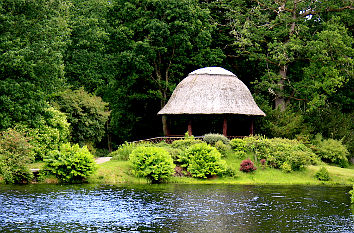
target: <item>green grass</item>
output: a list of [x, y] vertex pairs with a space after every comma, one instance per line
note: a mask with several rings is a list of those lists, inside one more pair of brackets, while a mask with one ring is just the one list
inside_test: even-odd
[[88, 178], [88, 182], [91, 183], [99, 183], [110, 184], [125, 183], [144, 184], [148, 183], [148, 180], [143, 178], [138, 178], [134, 176], [131, 172], [130, 166], [128, 161], [122, 161], [112, 160], [98, 165], [98, 169], [96, 173]]
[[[188, 177], [171, 177], [169, 181], [171, 183], [205, 184], [248, 184], [255, 185], [259, 184], [280, 185], [354, 185], [354, 166], [352, 165], [348, 168], [342, 168], [326, 164], [314, 165], [309, 166], [302, 170], [289, 173], [283, 173], [280, 169], [266, 168], [262, 168], [260, 164], [256, 164], [257, 170], [252, 173], [244, 173], [238, 170], [242, 159], [238, 159], [232, 156], [225, 158], [228, 166], [235, 171], [235, 177], [219, 177], [205, 180]], [[146, 184], [150, 182], [144, 178], [138, 178], [133, 175], [128, 161], [122, 161], [112, 160], [105, 163], [99, 164], [97, 172], [88, 178], [88, 183], [115, 184], [123, 183], [140, 184]], [[323, 165], [329, 172], [331, 180], [329, 181], [320, 181], [315, 178], [315, 174]], [[29, 165], [29, 168], [42, 168], [44, 164], [43, 162], [38, 162]], [[49, 177], [40, 183], [56, 183], [57, 181], [53, 178]], [[253, 159], [253, 155], [246, 155], [252, 159]], [[4, 183], [3, 182], [0, 176], [0, 183]]]
[[[354, 169], [350, 168], [341, 168], [329, 165], [325, 165], [331, 176], [331, 180], [326, 182], [320, 181], [315, 178], [315, 173], [319, 170], [322, 165], [314, 166], [310, 166], [302, 170], [289, 173], [285, 173], [278, 169], [268, 168], [261, 168], [261, 166], [257, 166], [258, 168], [254, 173], [244, 173], [238, 170], [241, 160], [235, 159], [227, 159], [228, 165], [234, 167], [236, 171], [235, 177], [219, 177], [205, 180], [188, 177], [171, 177], [169, 181], [171, 183], [200, 184], [248, 184], [255, 185], [259, 184], [266, 185], [266, 184], [273, 185], [352, 185], [354, 182]], [[145, 184], [150, 182], [143, 178], [137, 178], [131, 173], [130, 169], [129, 162], [125, 161], [110, 161], [105, 163], [98, 165], [98, 171], [87, 180], [91, 183], [98, 183], [113, 184], [122, 183]]]

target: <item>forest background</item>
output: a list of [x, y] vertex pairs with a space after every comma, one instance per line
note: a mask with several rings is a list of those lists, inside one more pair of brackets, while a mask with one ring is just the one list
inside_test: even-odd
[[330, 0], [326, 1], [304, 0], [217, 0], [211, 1], [179, 0], [1, 0], [0, 5], [0, 131], [11, 128], [25, 133], [49, 148], [36, 148], [39, 154], [56, 147], [62, 142], [70, 141], [91, 148], [114, 149], [123, 142], [162, 135], [162, 122], [157, 113], [166, 102], [177, 84], [191, 72], [199, 68], [209, 66], [220, 66], [233, 72], [249, 87], [257, 103], [267, 116], [256, 121], [256, 133], [271, 137], [299, 138], [307, 140], [321, 133], [323, 137], [343, 140], [353, 157], [354, 148], [353, 33], [354, 18], [352, 0]]

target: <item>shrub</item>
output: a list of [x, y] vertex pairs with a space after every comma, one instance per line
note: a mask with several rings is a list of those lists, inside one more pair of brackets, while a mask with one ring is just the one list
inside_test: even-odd
[[322, 181], [326, 181], [330, 180], [329, 172], [328, 171], [325, 167], [321, 167], [315, 174], [315, 176], [318, 180]]
[[226, 157], [231, 151], [232, 153], [230, 145], [227, 145], [225, 144], [221, 141], [217, 141], [214, 146], [221, 154], [224, 157]]
[[243, 160], [240, 165], [240, 171], [245, 172], [252, 172], [256, 170], [257, 169], [254, 165], [254, 163], [249, 159], [245, 159], [247, 160]]
[[122, 160], [126, 161], [129, 159], [129, 155], [131, 154], [133, 150], [137, 148], [137, 146], [135, 143], [131, 143], [125, 142], [125, 143], [120, 145], [117, 150], [114, 151], [109, 154], [110, 157], [112, 157], [112, 160]]
[[281, 170], [286, 173], [289, 173], [293, 171], [291, 166], [288, 162], [284, 162], [280, 167]]
[[105, 125], [109, 117], [110, 113], [108, 110], [108, 103], [105, 103], [101, 98], [87, 92], [83, 88], [79, 88], [81, 89], [75, 90], [68, 89], [62, 92], [57, 93], [57, 95], [52, 97], [52, 104], [56, 106], [61, 111], [67, 114], [70, 125], [71, 133], [71, 140], [73, 143], [77, 143], [81, 145], [84, 145], [88, 143], [92, 143], [93, 145], [101, 140], [105, 133]]
[[238, 151], [245, 151], [246, 149], [246, 141], [240, 138], [235, 138], [230, 141], [230, 145], [233, 150]]
[[339, 165], [342, 167], [348, 167], [349, 165], [347, 157], [349, 153], [345, 145], [343, 145], [341, 141], [333, 139], [326, 139], [328, 140], [323, 140], [317, 143], [317, 144], [314, 150], [317, 155], [324, 161], [327, 162], [331, 162]]
[[185, 138], [187, 139], [177, 140], [172, 142], [171, 147], [173, 148], [182, 149], [180, 150], [185, 150], [192, 145], [201, 143], [202, 142], [201, 140], [197, 140], [193, 138]]
[[69, 125], [65, 114], [51, 107], [44, 110], [44, 114], [40, 118], [36, 128], [30, 128], [25, 125], [17, 125], [16, 129], [21, 132], [27, 134], [30, 138], [30, 144], [32, 145], [36, 160], [42, 160], [46, 156], [49, 151], [53, 150], [57, 150], [61, 144], [68, 142], [70, 134]]
[[[298, 170], [309, 164], [316, 164], [318, 160], [317, 156], [307, 147], [303, 144], [295, 140], [283, 139], [279, 138], [267, 139], [261, 138], [263, 139], [254, 140], [251, 145], [259, 160], [260, 159], [265, 159], [268, 161], [268, 165], [275, 168], [281, 168], [281, 167], [285, 161], [291, 168], [291, 170]], [[247, 147], [249, 147], [249, 143], [247, 143]]]
[[53, 175], [57, 177], [61, 182], [68, 183], [74, 183], [83, 181], [96, 170], [96, 164], [93, 156], [87, 148], [86, 146], [80, 148], [78, 144], [71, 146], [69, 142], [60, 146], [59, 150], [54, 150], [48, 153], [48, 156], [44, 159], [45, 163], [45, 169], [48, 173]]
[[139, 177], [145, 177], [149, 179], [153, 183], [159, 183], [169, 178], [173, 174], [175, 165], [174, 167], [173, 161], [171, 157], [168, 152], [164, 149], [159, 147], [138, 147], [130, 154], [129, 159], [132, 165], [133, 171], [134, 174]]
[[191, 173], [193, 177], [202, 178], [206, 178], [221, 174], [225, 172], [225, 165], [226, 165], [225, 161], [221, 160], [221, 154], [217, 150], [217, 149], [205, 143], [200, 143], [191, 146], [186, 150], [182, 157], [182, 158], [178, 161], [182, 163], [182, 167], [186, 167], [187, 171]]
[[30, 144], [27, 137], [23, 134], [13, 129], [9, 129], [2, 132], [0, 136], [0, 173], [3, 177], [5, 183], [12, 184], [17, 184], [29, 182], [33, 177], [33, 175], [26, 165], [34, 159], [34, 155]]
[[211, 145], [215, 145], [218, 141], [222, 141], [224, 144], [228, 145], [230, 144], [230, 140], [226, 137], [224, 135], [218, 134], [205, 134], [203, 138], [203, 141]]

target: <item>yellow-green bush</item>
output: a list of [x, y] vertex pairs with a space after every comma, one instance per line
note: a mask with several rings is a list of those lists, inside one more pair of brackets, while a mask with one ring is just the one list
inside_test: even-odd
[[133, 172], [136, 176], [140, 177], [144, 177], [148, 178], [151, 182], [155, 183], [159, 183], [164, 181], [168, 179], [172, 175], [174, 171], [174, 167], [173, 161], [169, 153], [164, 149], [160, 147], [147, 147], [141, 146], [132, 151], [129, 157], [132, 166]]
[[217, 149], [205, 143], [200, 143], [191, 146], [188, 148], [179, 160], [182, 164], [182, 166], [187, 168], [187, 171], [191, 173], [193, 177], [202, 178], [206, 178], [211, 177], [215, 175], [219, 175], [223, 174], [226, 170], [226, 164], [224, 160], [221, 160], [221, 154], [217, 150]]
[[318, 142], [315, 148], [315, 152], [323, 161], [327, 162], [331, 162], [339, 165], [342, 167], [348, 167], [349, 163], [347, 157], [349, 153], [345, 145], [343, 145], [341, 141], [333, 139], [325, 139], [327, 140], [322, 140]]
[[47, 157], [44, 159], [45, 163], [44, 169], [50, 174], [54, 175], [61, 181], [65, 183], [72, 183], [81, 182], [85, 179], [90, 175], [95, 172], [96, 168], [96, 164], [93, 156], [87, 148], [86, 146], [80, 148], [78, 144], [71, 146], [70, 143], [65, 143], [60, 146], [59, 150], [54, 150], [49, 152]]

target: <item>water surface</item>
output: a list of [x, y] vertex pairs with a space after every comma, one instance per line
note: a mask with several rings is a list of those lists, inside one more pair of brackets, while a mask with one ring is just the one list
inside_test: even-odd
[[191, 185], [169, 184], [167, 185], [125, 185], [119, 186], [97, 185], [56, 185], [0, 186], [0, 232], [354, 232], [352, 207], [350, 205], [349, 187], [297, 186], [256, 186], [234, 185]]

